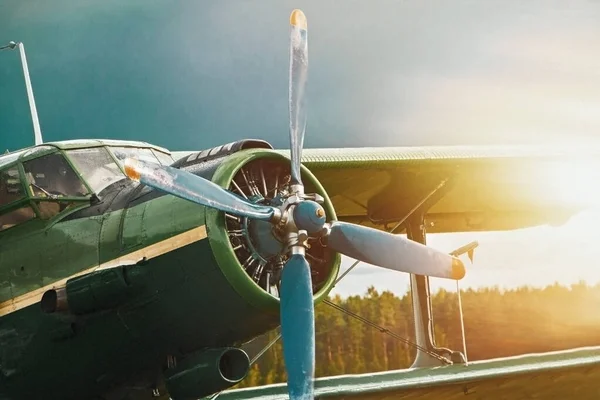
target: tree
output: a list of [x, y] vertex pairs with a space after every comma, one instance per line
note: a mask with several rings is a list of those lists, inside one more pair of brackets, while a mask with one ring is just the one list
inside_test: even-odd
[[[580, 282], [569, 287], [556, 284], [543, 288], [522, 287], [509, 290], [492, 287], [461, 291], [469, 361], [536, 352], [551, 351], [576, 347], [600, 345], [600, 326], [596, 323], [600, 318], [600, 284], [592, 287]], [[351, 317], [325, 304], [319, 304], [315, 311], [316, 337], [316, 376], [326, 376], [344, 374], [355, 374], [410, 367], [416, 353], [415, 348]], [[370, 286], [364, 296], [332, 297], [330, 301], [414, 343], [414, 324], [410, 291], [401, 297], [389, 292], [380, 293]], [[436, 345], [458, 350], [463, 350], [457, 295], [452, 291], [440, 290], [432, 296], [435, 339]], [[252, 386], [286, 381], [281, 342], [279, 340], [250, 370], [248, 376], [238, 387]], [[276, 335], [274, 331], [248, 344], [254, 355]]]

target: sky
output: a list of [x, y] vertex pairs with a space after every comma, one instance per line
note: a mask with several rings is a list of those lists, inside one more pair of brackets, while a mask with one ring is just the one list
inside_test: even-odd
[[[287, 96], [288, 18], [292, 8], [301, 7], [307, 15], [309, 30], [308, 126], [305, 146], [311, 148], [483, 144], [600, 143], [600, 3], [585, 1], [432, 1], [344, 0], [319, 0], [205, 1], [127, 0], [53, 0], [5, 0], [0, 3], [0, 42], [24, 41], [43, 134], [46, 141], [80, 138], [107, 138], [143, 140], [175, 150], [198, 150], [249, 137], [267, 140], [279, 149], [288, 146]], [[543, 227], [513, 232], [431, 235], [428, 244], [449, 251], [475, 239], [481, 243], [463, 286], [537, 284], [584, 279], [596, 283], [598, 253], [592, 228], [600, 222], [599, 212], [593, 210], [560, 228]], [[5, 51], [0, 52], [0, 151], [32, 145], [33, 135], [18, 53]], [[359, 265], [335, 290], [342, 294], [362, 293], [369, 284], [403, 293], [408, 285], [408, 276]], [[454, 283], [432, 280], [433, 288]]]
[[[342, 6], [334, 0], [204, 1], [182, 0], [173, 4], [165, 0], [81, 0], [30, 1], [6, 0], [0, 4], [0, 43], [19, 39], [25, 43], [43, 132], [47, 141], [78, 137], [102, 137], [145, 140], [176, 150], [205, 148], [244, 137], [264, 138], [278, 147], [287, 146], [288, 17], [293, 8], [302, 7], [309, 22], [309, 63], [307, 147], [323, 147], [535, 143], [585, 141], [599, 141], [600, 111], [600, 4], [587, 1], [453, 1], [381, 1], [345, 0]], [[0, 52], [0, 148], [13, 148], [31, 144], [31, 125], [17, 52]]]

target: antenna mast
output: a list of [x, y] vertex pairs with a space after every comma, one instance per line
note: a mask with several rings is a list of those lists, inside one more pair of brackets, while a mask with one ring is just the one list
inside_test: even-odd
[[30, 109], [34, 131], [35, 145], [38, 145], [43, 143], [41, 130], [34, 97], [25, 51], [24, 46], [22, 42], [15, 43], [13, 40], [7, 45], [0, 47], [0, 50], [19, 48], [20, 57], [23, 70], [27, 93]]

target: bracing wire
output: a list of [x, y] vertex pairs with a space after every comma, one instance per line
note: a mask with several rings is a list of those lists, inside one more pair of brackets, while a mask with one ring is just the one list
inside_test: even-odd
[[378, 330], [383, 333], [388, 335], [404, 343], [414, 347], [418, 350], [422, 351], [441, 361], [446, 364], [452, 364], [452, 362], [446, 358], [438, 354], [431, 351], [426, 348], [415, 343], [393, 332], [388, 329], [381, 326], [361, 316], [338, 305], [328, 300], [322, 301], [329, 306], [348, 315], [349, 316], [358, 320], [365, 324]]
[[457, 279], [456, 283], [457, 287], [457, 293], [459, 309], [461, 328], [461, 333], [463, 345], [463, 353], [465, 357], [466, 362], [468, 363], [467, 349], [465, 332], [464, 323], [463, 311], [461, 297], [461, 293], [459, 285], [459, 281]]

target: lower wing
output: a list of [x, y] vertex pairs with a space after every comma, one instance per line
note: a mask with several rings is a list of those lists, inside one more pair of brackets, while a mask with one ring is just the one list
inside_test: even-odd
[[[536, 354], [473, 362], [466, 365], [455, 365], [442, 367], [399, 370], [370, 374], [337, 376], [317, 379], [315, 383], [315, 397], [331, 399], [452, 399], [576, 399], [580, 400], [600, 398], [600, 347], [592, 347], [565, 351]], [[263, 400], [288, 399], [285, 383], [260, 387], [235, 390], [224, 392], [219, 396], [219, 400], [250, 399]]]

